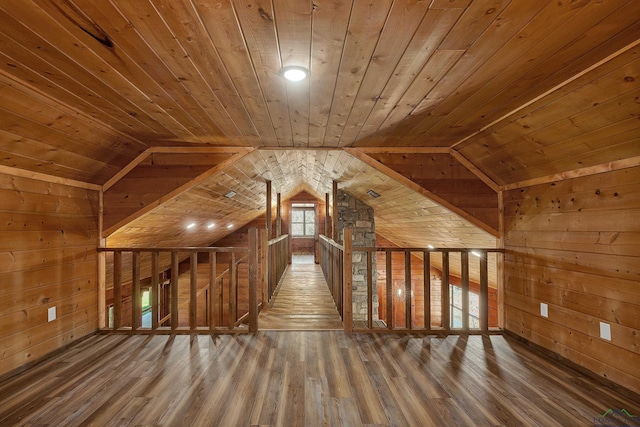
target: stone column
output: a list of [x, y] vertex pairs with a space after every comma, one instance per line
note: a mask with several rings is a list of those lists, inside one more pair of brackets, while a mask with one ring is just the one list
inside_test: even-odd
[[[367, 262], [366, 253], [356, 251], [358, 247], [375, 247], [376, 241], [374, 214], [373, 209], [361, 201], [340, 190], [337, 197], [338, 229], [338, 242], [343, 243], [344, 228], [353, 228], [353, 320], [367, 320]], [[376, 282], [377, 278], [376, 263], [376, 256], [374, 252], [372, 259], [373, 277], [373, 320], [378, 320], [378, 302]]]

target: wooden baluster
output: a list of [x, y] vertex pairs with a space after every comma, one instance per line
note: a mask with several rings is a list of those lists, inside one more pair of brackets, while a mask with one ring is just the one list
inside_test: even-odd
[[142, 302], [140, 292], [140, 254], [137, 250], [132, 253], [132, 295], [131, 299], [132, 307], [132, 320], [131, 327], [132, 331], [136, 331], [140, 324], [142, 308]]
[[412, 329], [412, 297], [411, 292], [412, 288], [411, 277], [411, 251], [405, 249], [405, 287], [404, 291], [405, 295], [405, 327], [410, 330]]
[[193, 332], [197, 327], [197, 255], [198, 255], [196, 251], [192, 251], [190, 255], [190, 287], [189, 296], [190, 294], [189, 302], [189, 327]]
[[366, 252], [367, 260], [367, 320], [367, 324], [369, 329], [373, 329], [373, 277], [372, 254], [371, 250]]
[[159, 253], [155, 251], [151, 253], [151, 289], [150, 296], [151, 300], [152, 318], [152, 330], [156, 330], [158, 328], [159, 312], [159, 261], [158, 263]]
[[269, 289], [268, 285], [269, 281], [268, 254], [268, 240], [267, 233], [266, 229], [260, 229], [260, 238], [262, 251], [261, 252], [262, 260], [261, 258], [262, 275], [261, 273], [262, 296], [262, 310], [267, 310], [269, 301]]
[[340, 263], [342, 259], [342, 252], [336, 248], [332, 246], [331, 251], [331, 267], [332, 279], [334, 291], [334, 297], [341, 302], [338, 308], [340, 315], [343, 320], [342, 299], [342, 271]]
[[392, 268], [392, 253], [389, 249], [385, 250], [386, 272], [386, 304], [387, 326], [388, 329], [394, 329], [395, 326], [393, 320], [394, 307], [393, 306], [393, 291]]
[[266, 180], [266, 209], [265, 213], [266, 219], [265, 217], [268, 238], [271, 239], [273, 238], [272, 227], [272, 184], [270, 180]]
[[339, 240], [338, 231], [338, 217], [339, 219], [338, 210], [338, 182], [334, 180], [332, 184], [332, 198], [333, 202], [332, 209], [333, 211], [331, 228], [332, 232], [331, 236], [332, 240], [337, 242]]
[[[106, 298], [106, 259], [107, 255], [105, 251], [98, 251], [98, 281], [97, 285], [98, 299], [98, 322], [99, 328], [108, 328], [109, 324], [109, 321], [107, 313]], [[100, 248], [104, 248], [104, 239], [100, 239]], [[100, 192], [100, 199], [102, 199], [102, 192]]]
[[431, 292], [430, 287], [431, 283], [430, 264], [430, 251], [423, 251], [423, 279], [424, 297], [424, 328], [427, 330], [431, 330]]
[[122, 291], [121, 287], [122, 283], [122, 254], [119, 250], [114, 253], [114, 270], [113, 291], [114, 295], [113, 324], [113, 329], [116, 330], [120, 328], [121, 324], [122, 300]]
[[171, 321], [171, 329], [177, 329], [179, 320], [178, 313], [178, 299], [179, 265], [179, 260], [177, 251], [171, 251], [171, 277], [170, 288], [171, 295], [170, 299]]
[[446, 251], [442, 253], [442, 273], [441, 290], [442, 298], [441, 302], [442, 308], [442, 326], [445, 331], [449, 331], [451, 327], [450, 310], [450, 297], [449, 274], [449, 253], [450, 252]]
[[275, 283], [277, 274], [276, 267], [276, 249], [275, 245], [270, 245], [269, 248], [269, 301], [271, 301], [273, 294], [275, 290]]
[[224, 276], [220, 277], [220, 282], [218, 286], [218, 323], [219, 325], [223, 325], [224, 321]]
[[330, 204], [329, 193], [325, 193], [325, 230], [324, 235], [327, 237], [331, 236], [330, 231]]
[[344, 303], [345, 305], [344, 296], [344, 282], [343, 284], [344, 276], [344, 249], [340, 250], [341, 249], [336, 248], [336, 253], [335, 257], [337, 265], [336, 268], [336, 283], [337, 297], [340, 302], [339, 307], [339, 311], [344, 322]]
[[249, 230], [249, 310], [249, 331], [253, 333], [258, 332], [258, 291], [257, 287], [258, 275], [258, 235], [256, 227]]
[[229, 267], [229, 273], [230, 277], [229, 284], [229, 318], [228, 326], [229, 330], [234, 329], [237, 318], [237, 279], [235, 263], [235, 252], [231, 252]]
[[480, 306], [479, 310], [480, 324], [480, 329], [487, 332], [489, 327], [488, 316], [488, 256], [487, 252], [481, 252], [480, 261]]
[[469, 253], [465, 251], [461, 253], [461, 267], [462, 309], [462, 328], [465, 332], [469, 330]]
[[208, 308], [209, 326], [209, 331], [214, 331], [216, 326], [216, 302], [217, 298], [216, 275], [216, 269], [217, 255], [215, 251], [209, 251], [209, 304]]
[[345, 332], [351, 332], [353, 328], [352, 315], [353, 304], [352, 299], [352, 264], [353, 260], [352, 243], [352, 229], [348, 228], [344, 228], [344, 249], [343, 278], [343, 324]]

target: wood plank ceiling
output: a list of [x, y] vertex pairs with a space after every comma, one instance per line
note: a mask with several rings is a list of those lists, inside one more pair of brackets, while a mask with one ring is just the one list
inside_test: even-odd
[[[378, 166], [386, 153], [438, 153], [452, 168], [467, 167], [494, 191], [617, 162], [637, 163], [640, 155], [639, 85], [640, 5], [639, 1], [379, 0], [326, 1], [82, 0], [5, 0], [0, 7], [0, 173], [30, 173], [103, 188], [110, 217], [110, 245], [194, 245], [211, 243], [225, 234], [226, 224], [241, 225], [264, 212], [264, 181], [269, 179], [285, 198], [302, 189], [323, 197], [333, 182], [377, 209], [379, 231], [398, 243], [419, 246], [496, 246], [496, 221], [482, 219], [433, 190], [422, 191], [404, 170], [416, 163], [409, 154], [404, 165]], [[285, 64], [310, 68], [310, 77], [298, 83], [284, 82], [279, 73]], [[168, 175], [180, 171], [165, 194], [143, 178], [162, 176], [158, 164], [166, 165]], [[190, 220], [220, 223], [210, 234], [189, 235], [183, 227]], [[156, 156], [156, 164], [148, 156], [161, 148], [180, 157]], [[225, 154], [190, 152], [191, 148], [221, 148]], [[378, 189], [383, 197], [371, 201], [365, 191]], [[380, 147], [376, 160], [366, 160], [373, 147]], [[233, 200], [222, 197], [230, 188], [239, 193]], [[121, 200], [127, 196], [136, 197], [135, 204]]]

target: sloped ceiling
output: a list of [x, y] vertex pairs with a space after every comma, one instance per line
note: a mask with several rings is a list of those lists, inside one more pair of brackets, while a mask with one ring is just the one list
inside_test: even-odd
[[[366, 188], [378, 187], [384, 197], [370, 202], [380, 216], [378, 227], [403, 242], [423, 246], [425, 242], [446, 246], [496, 245], [488, 230], [455, 212], [454, 208], [358, 156], [335, 148], [426, 150], [450, 154], [495, 190], [578, 174], [640, 163], [639, 77], [640, 1], [595, 1], [419, 0], [342, 1], [68, 0], [9, 0], [0, 4], [0, 172], [33, 176], [101, 189], [135, 176], [136, 159], [154, 149], [218, 147], [256, 149], [234, 164], [222, 166], [203, 177], [198, 167], [178, 194], [172, 194], [116, 229], [109, 243], [145, 245], [150, 234], [167, 244], [196, 244], [183, 227], [188, 218], [221, 223], [213, 234], [198, 234], [203, 240], [217, 239], [224, 223], [246, 221], [264, 211], [263, 186], [267, 179], [286, 197], [303, 188], [322, 198], [334, 179], [355, 196], [367, 201]], [[299, 83], [284, 82], [279, 73], [283, 65], [300, 65], [311, 69], [311, 77]], [[236, 199], [220, 199], [224, 188], [242, 188]]]
[[[195, 246], [209, 244], [264, 213], [267, 180], [271, 181], [273, 192], [273, 205], [275, 208], [275, 194], [292, 195], [304, 190], [324, 201], [325, 194], [332, 194], [333, 179], [339, 181], [338, 188], [349, 193], [373, 207], [376, 214], [377, 230], [399, 245], [425, 247], [429, 244], [440, 247], [471, 247], [496, 248], [496, 237], [460, 216], [372, 167], [345, 151], [339, 150], [255, 150], [197, 185], [135, 219], [108, 237], [107, 244], [113, 247], [138, 246], [142, 247], [165, 246], [179, 246], [186, 241]], [[366, 193], [370, 188], [381, 195], [374, 199]], [[237, 193], [233, 198], [224, 197], [231, 190]], [[193, 223], [194, 227], [186, 228]]]

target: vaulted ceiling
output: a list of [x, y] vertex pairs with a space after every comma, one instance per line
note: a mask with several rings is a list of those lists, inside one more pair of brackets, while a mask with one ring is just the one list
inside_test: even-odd
[[[322, 198], [336, 180], [344, 190], [375, 207], [380, 233], [402, 245], [495, 246], [500, 226], [487, 210], [498, 211], [497, 191], [640, 163], [640, 90], [639, 79], [640, 9], [639, 1], [377, 0], [326, 1], [90, 0], [6, 0], [0, 6], [0, 171], [104, 190], [105, 226], [111, 244], [205, 245], [265, 212], [264, 183], [268, 179], [285, 198], [303, 189]], [[309, 78], [297, 83], [283, 81], [280, 72], [284, 65], [301, 65], [312, 71]], [[211, 234], [188, 235], [183, 226], [189, 221], [220, 223]], [[453, 197], [444, 182], [459, 193], [487, 193], [487, 198]], [[373, 201], [365, 193], [372, 187], [383, 196]], [[222, 196], [231, 188], [239, 194], [232, 200]]]

